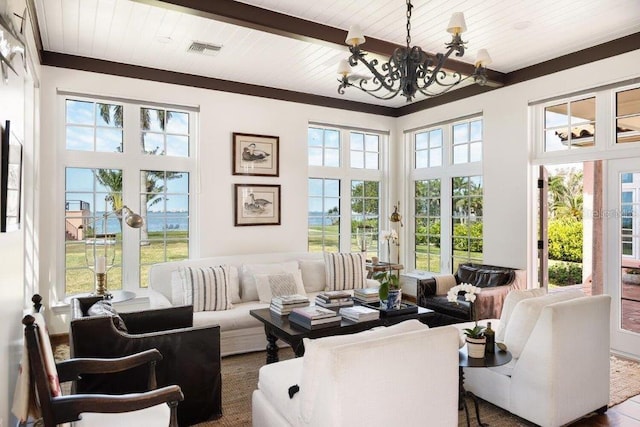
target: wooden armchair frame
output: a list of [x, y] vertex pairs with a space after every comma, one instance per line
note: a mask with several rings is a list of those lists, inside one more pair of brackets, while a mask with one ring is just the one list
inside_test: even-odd
[[[121, 413], [139, 410], [165, 403], [170, 407], [170, 427], [178, 426], [176, 409], [179, 401], [184, 398], [179, 386], [173, 385], [141, 393], [134, 393], [119, 395], [93, 394], [79, 394], [63, 396], [53, 396], [43, 358], [43, 345], [50, 345], [40, 340], [40, 332], [33, 316], [27, 315], [23, 318], [26, 345], [28, 353], [32, 384], [37, 392], [40, 407], [45, 427], [53, 427], [59, 424], [79, 420], [81, 413], [89, 412], [96, 413]], [[60, 382], [75, 381], [84, 373], [108, 373], [121, 372], [140, 365], [149, 364], [149, 388], [155, 388], [155, 363], [163, 358], [158, 350], [153, 349], [125, 357], [114, 359], [95, 359], [87, 358], [71, 359], [55, 364]]]

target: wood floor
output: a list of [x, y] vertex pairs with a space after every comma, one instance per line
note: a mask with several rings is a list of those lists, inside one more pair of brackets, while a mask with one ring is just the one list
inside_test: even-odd
[[589, 427], [604, 426], [627, 427], [636, 427], [640, 426], [640, 395], [633, 397], [622, 403], [609, 409], [604, 415], [594, 415], [583, 419], [571, 424], [570, 427]]

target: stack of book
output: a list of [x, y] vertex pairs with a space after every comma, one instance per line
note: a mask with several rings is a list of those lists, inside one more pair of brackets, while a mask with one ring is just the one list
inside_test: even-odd
[[322, 307], [329, 308], [337, 308], [344, 307], [353, 306], [353, 299], [350, 293], [345, 291], [326, 291], [317, 295], [315, 299], [315, 304]]
[[273, 313], [280, 315], [288, 315], [293, 309], [301, 307], [305, 307], [309, 306], [310, 302], [306, 296], [297, 294], [291, 295], [284, 295], [271, 298], [270, 309]]
[[326, 327], [336, 326], [340, 325], [342, 317], [332, 310], [323, 307], [313, 306], [304, 307], [294, 308], [288, 317], [290, 322], [308, 329], [314, 329]]
[[379, 319], [380, 314], [379, 310], [359, 305], [351, 307], [344, 307], [340, 309], [340, 315], [347, 320], [355, 322], [360, 322]]
[[359, 302], [364, 303], [372, 303], [379, 302], [379, 293], [377, 287], [370, 287], [372, 288], [354, 289], [354, 299]]

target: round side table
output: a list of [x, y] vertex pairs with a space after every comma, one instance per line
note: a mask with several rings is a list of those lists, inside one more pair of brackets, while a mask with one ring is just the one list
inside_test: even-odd
[[471, 392], [465, 390], [464, 385], [464, 375], [463, 368], [467, 367], [470, 368], [484, 368], [500, 366], [509, 363], [512, 359], [512, 354], [508, 351], [502, 351], [496, 346], [493, 354], [485, 354], [484, 358], [469, 358], [466, 345], [459, 350], [459, 410], [464, 408], [467, 421], [467, 427], [470, 427], [469, 413], [465, 398], [466, 396], [470, 396], [473, 400], [476, 414], [476, 418], [479, 426], [487, 426], [481, 422], [477, 397]]

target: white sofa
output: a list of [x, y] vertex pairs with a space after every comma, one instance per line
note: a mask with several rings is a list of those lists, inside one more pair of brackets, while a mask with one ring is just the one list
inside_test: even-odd
[[[514, 290], [507, 296], [500, 319], [490, 319], [478, 322], [484, 324], [489, 320], [496, 331], [496, 342], [504, 342], [513, 355], [512, 361], [507, 365], [493, 368], [464, 368], [465, 388], [479, 397], [534, 423], [546, 427], [560, 426], [593, 412], [606, 410], [609, 400], [610, 296], [586, 296], [580, 291], [566, 291], [547, 295], [543, 289]], [[453, 325], [460, 330], [473, 324], [473, 322]]]
[[[268, 307], [268, 303], [259, 301], [254, 274], [263, 273], [289, 272], [300, 269], [305, 291], [312, 302], [317, 294], [325, 289], [326, 283], [323, 253], [289, 252], [284, 253], [248, 254], [183, 260], [152, 265], [149, 272], [149, 295], [151, 308], [160, 308], [180, 305], [181, 293], [181, 281], [177, 270], [183, 266], [198, 267], [225, 265], [230, 266], [229, 295], [233, 306], [230, 310], [194, 312], [193, 326], [207, 326], [219, 324], [221, 332], [221, 356], [264, 350], [267, 345], [263, 324], [249, 314], [250, 310]], [[378, 286], [378, 281], [367, 279], [367, 286]]]
[[[258, 389], [252, 394], [252, 421], [254, 427], [309, 426], [325, 427], [380, 426], [458, 426], [458, 334], [455, 328], [448, 326], [431, 329], [417, 320], [410, 320], [389, 327], [348, 335], [327, 337], [313, 340], [305, 339], [305, 356], [263, 366], [259, 372]], [[299, 385], [299, 391], [290, 398], [290, 386]]]

